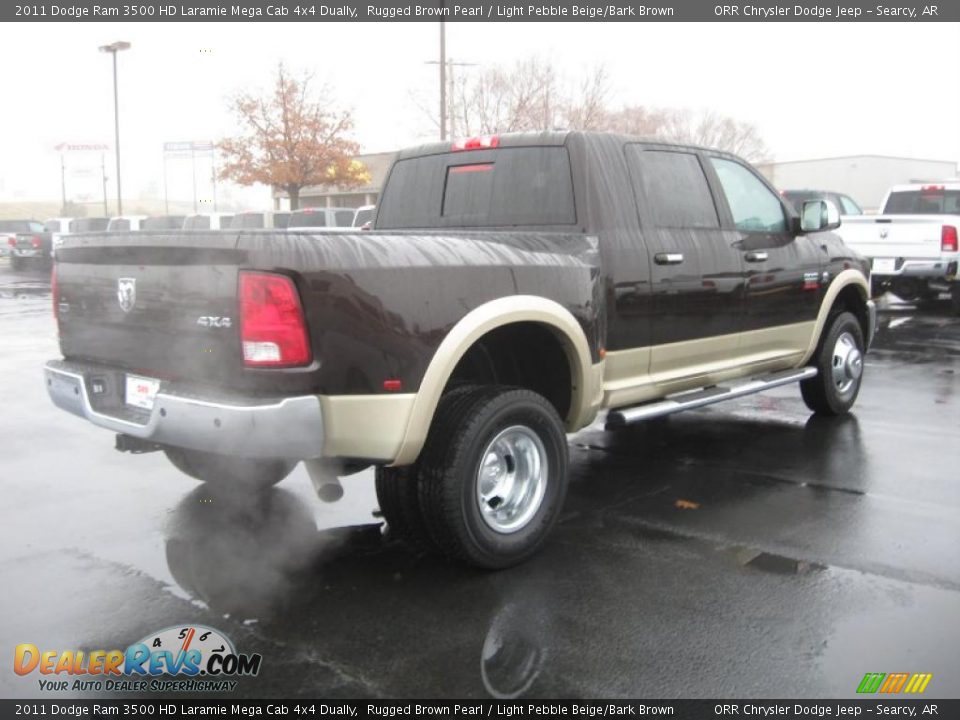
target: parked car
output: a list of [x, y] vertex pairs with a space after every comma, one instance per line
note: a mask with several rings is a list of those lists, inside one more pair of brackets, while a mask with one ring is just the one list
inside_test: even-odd
[[347, 208], [321, 207], [323, 208], [305, 208], [294, 211], [290, 214], [287, 230], [339, 230], [351, 228], [355, 213], [355, 209]]
[[804, 190], [782, 190], [781, 195], [791, 203], [799, 213], [803, 203], [807, 201], [823, 199], [831, 201], [839, 210], [842, 218], [849, 216], [858, 216], [864, 214], [860, 206], [848, 195], [831, 191], [802, 189]]
[[809, 408], [824, 416], [847, 413], [857, 398], [877, 315], [868, 295], [868, 264], [835, 235], [840, 213], [827, 201], [805, 201], [799, 214], [747, 163], [725, 152], [599, 133], [553, 132], [496, 136], [424, 146], [400, 152], [385, 182], [372, 232], [152, 235], [147, 248], [140, 237], [68, 238], [57, 259], [55, 301], [62, 358], [46, 363], [46, 385], [54, 404], [116, 433], [120, 450], [162, 450], [180, 471], [235, 493], [276, 484], [302, 459], [322, 499], [339, 497], [339, 477], [371, 463], [376, 467], [376, 492], [390, 533], [487, 569], [524, 561], [542, 545], [559, 518], [567, 488], [567, 435], [589, 425], [603, 409], [610, 429], [795, 382]]
[[284, 212], [268, 210], [264, 212], [247, 212], [237, 213], [230, 222], [230, 230], [265, 230], [270, 229], [285, 230], [290, 223], [290, 213]]
[[187, 216], [184, 220], [182, 229], [187, 230], [217, 230], [230, 228], [234, 215], [231, 213], [212, 212]]
[[117, 216], [110, 219], [107, 227], [107, 231], [115, 232], [116, 231], [137, 231], [144, 229], [143, 224], [148, 216], [144, 215], [126, 215], [122, 216]]
[[182, 215], [162, 215], [160, 216], [150, 216], [143, 219], [140, 224], [140, 230], [181, 230], [186, 216]]
[[374, 205], [367, 205], [357, 208], [351, 225], [356, 228], [366, 229], [370, 229], [375, 218], [376, 206]]
[[51, 254], [55, 257], [56, 250], [62, 242], [62, 237], [70, 233], [70, 224], [74, 218], [62, 217], [57, 218], [50, 218], [44, 221], [44, 229], [51, 234]]
[[871, 260], [873, 294], [878, 295], [888, 290], [905, 300], [929, 300], [937, 298], [941, 292], [950, 292], [953, 310], [960, 315], [960, 283], [957, 278], [960, 253], [958, 246], [958, 230], [960, 226], [960, 181], [928, 184], [913, 183], [893, 186], [884, 198], [881, 215], [846, 218], [840, 231], [845, 242]]
[[50, 265], [52, 257], [52, 234], [45, 230], [43, 223], [33, 220], [0, 220], [0, 232], [6, 239], [7, 252], [10, 256], [12, 269], [17, 271], [30, 267], [41, 267]]

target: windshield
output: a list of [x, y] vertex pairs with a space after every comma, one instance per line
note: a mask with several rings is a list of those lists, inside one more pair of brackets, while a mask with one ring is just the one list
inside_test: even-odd
[[947, 190], [941, 187], [929, 189], [925, 188], [916, 190], [898, 191], [891, 193], [886, 203], [883, 214], [960, 214], [960, 190]]
[[314, 227], [326, 227], [327, 225], [325, 212], [321, 210], [306, 209], [295, 211], [290, 215], [289, 224], [289, 228]]
[[37, 222], [22, 220], [0, 220], [0, 232], [18, 233], [33, 232], [43, 232], [43, 225]]
[[99, 232], [107, 229], [109, 222], [109, 218], [101, 217], [103, 218], [81, 218], [70, 221], [70, 232]]
[[179, 215], [169, 215], [167, 216], [159, 216], [144, 219], [141, 223], [141, 229], [148, 230], [164, 230], [181, 229], [184, 223], [185, 216]]

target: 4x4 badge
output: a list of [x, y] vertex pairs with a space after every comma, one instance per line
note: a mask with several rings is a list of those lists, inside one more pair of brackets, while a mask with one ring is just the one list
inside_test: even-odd
[[133, 278], [119, 278], [117, 282], [117, 298], [121, 309], [125, 312], [130, 312], [134, 306], [136, 301], [136, 280]]

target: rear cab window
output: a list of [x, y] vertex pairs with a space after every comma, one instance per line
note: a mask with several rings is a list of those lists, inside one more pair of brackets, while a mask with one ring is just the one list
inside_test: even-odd
[[512, 147], [444, 153], [399, 160], [393, 167], [376, 214], [376, 226], [382, 229], [465, 227], [563, 226], [577, 223], [569, 154], [565, 146], [535, 146], [531, 147]]
[[960, 214], [960, 190], [946, 189], [942, 186], [930, 186], [911, 190], [894, 191], [890, 194], [883, 210], [883, 214]]

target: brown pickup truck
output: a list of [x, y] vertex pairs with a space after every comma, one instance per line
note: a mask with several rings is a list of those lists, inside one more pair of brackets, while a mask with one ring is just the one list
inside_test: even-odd
[[574, 132], [494, 136], [400, 152], [384, 186], [373, 232], [248, 231], [111, 233], [67, 237], [55, 258], [54, 299], [63, 358], [46, 364], [46, 384], [55, 404], [116, 433], [119, 450], [162, 450], [178, 468], [199, 479], [240, 490], [275, 485], [303, 460], [322, 496], [337, 496], [337, 476], [373, 464], [380, 504], [391, 532], [481, 567], [514, 565], [537, 550], [558, 518], [567, 488], [567, 434], [589, 425], [604, 409], [608, 426], [618, 426], [798, 381], [806, 405], [819, 414], [844, 414], [856, 400], [875, 323], [866, 263], [830, 232], [838, 226], [838, 209], [819, 199], [794, 210], [748, 163], [722, 152], [606, 134]]

